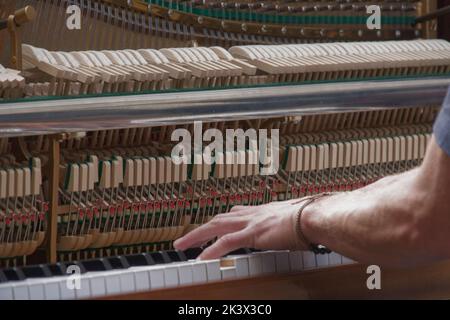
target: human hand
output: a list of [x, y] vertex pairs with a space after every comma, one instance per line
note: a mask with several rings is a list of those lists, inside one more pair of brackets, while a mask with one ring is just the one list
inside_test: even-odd
[[300, 208], [303, 203], [297, 199], [280, 202], [273, 202], [268, 204], [256, 206], [234, 206], [229, 213], [220, 214], [216, 216], [209, 222], [201, 226], [174, 242], [174, 247], [179, 250], [184, 250], [190, 247], [200, 246], [214, 238], [219, 237], [217, 241], [203, 251], [198, 259], [211, 259], [218, 258], [231, 251], [241, 248], [270, 249], [286, 249], [307, 250], [307, 245], [301, 241], [297, 234], [297, 214]]

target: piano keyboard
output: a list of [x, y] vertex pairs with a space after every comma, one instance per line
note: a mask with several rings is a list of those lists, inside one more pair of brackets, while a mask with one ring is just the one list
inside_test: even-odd
[[233, 86], [284, 83], [308, 83], [320, 81], [335, 81], [361, 79], [383, 79], [387, 77], [409, 77], [445, 75], [450, 74], [450, 43], [443, 40], [416, 40], [406, 41], [300, 44], [265, 46], [259, 45], [235, 46], [227, 50], [220, 47], [205, 47], [126, 50], [82, 51], [65, 52], [59, 51], [51, 51], [26, 44], [22, 45], [24, 69], [31, 73], [30, 79], [41, 79], [45, 81], [29, 82], [25, 90], [27, 96], [46, 94], [59, 96], [68, 95], [155, 91], [184, 88], [223, 88]]
[[[48, 265], [41, 265], [18, 268], [4, 269], [0, 271], [0, 300], [36, 300], [88, 299], [122, 295], [139, 292], [144, 292], [200, 284], [205, 284], [231, 280], [266, 276], [273, 274], [285, 274], [350, 264], [354, 261], [335, 253], [316, 255], [310, 252], [292, 251], [259, 251], [253, 252], [247, 249], [238, 250], [221, 259], [199, 261], [194, 259], [200, 254], [201, 249], [195, 248], [184, 252], [176, 251], [164, 251], [120, 256]], [[80, 289], [72, 289], [74, 284], [73, 277], [66, 273], [67, 268], [72, 265], [78, 266], [81, 273], [79, 279]]]

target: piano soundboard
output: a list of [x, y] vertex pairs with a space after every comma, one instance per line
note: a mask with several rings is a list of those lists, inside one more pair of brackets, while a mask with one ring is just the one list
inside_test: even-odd
[[[217, 260], [195, 261], [202, 249], [197, 247], [184, 252], [173, 250], [173, 241], [236, 205], [258, 205], [320, 193], [356, 190], [388, 175], [404, 172], [420, 165], [431, 136], [432, 126], [450, 82], [450, 43], [441, 39], [423, 38], [430, 33], [425, 25], [413, 25], [414, 19], [431, 6], [420, 1], [375, 1], [381, 7], [387, 27], [380, 32], [365, 29], [366, 5], [364, 1], [156, 1], [81, 0], [69, 2], [81, 8], [82, 30], [68, 30], [65, 26], [68, 0], [19, 0], [15, 6], [0, 0], [0, 18], [14, 17], [14, 10], [30, 4], [37, 10], [21, 28], [21, 43], [13, 49], [21, 63], [11, 66], [12, 59], [0, 59], [0, 299], [185, 298], [319, 298], [378, 297], [365, 289], [365, 266], [336, 253], [321, 255], [297, 251], [260, 251], [245, 247]], [[442, 277], [449, 264], [442, 264], [403, 272], [387, 271], [385, 297], [448, 297], [450, 287]], [[215, 152], [215, 162], [174, 163], [171, 154], [179, 140], [173, 138], [180, 130], [200, 139], [202, 152], [210, 140], [204, 138], [212, 131], [225, 137], [229, 131], [249, 133], [244, 148]], [[323, 290], [327, 278], [340, 274], [352, 284]], [[268, 132], [267, 154], [254, 149], [251, 138], [253, 131], [257, 140]], [[72, 290], [68, 284], [74, 266], [80, 272], [81, 290]], [[279, 170], [266, 174], [268, 168], [276, 163]]]

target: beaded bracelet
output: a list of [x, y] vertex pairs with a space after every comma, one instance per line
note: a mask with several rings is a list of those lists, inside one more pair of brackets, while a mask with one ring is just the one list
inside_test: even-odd
[[297, 213], [296, 222], [296, 232], [298, 237], [308, 246], [309, 250], [316, 254], [326, 254], [331, 253], [331, 250], [326, 247], [325, 246], [311, 243], [307, 240], [301, 228], [301, 219], [303, 211], [308, 205], [312, 203], [316, 200], [325, 196], [331, 195], [334, 193], [323, 193], [301, 199], [297, 202], [291, 204], [297, 204], [304, 201], [303, 205], [300, 208]]

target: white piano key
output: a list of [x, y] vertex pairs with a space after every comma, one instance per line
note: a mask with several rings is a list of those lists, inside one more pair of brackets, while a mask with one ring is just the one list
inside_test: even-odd
[[88, 278], [84, 276], [81, 276], [80, 281], [80, 287], [79, 289], [77, 288], [74, 289], [76, 297], [76, 299], [86, 299], [91, 297], [91, 293], [90, 282]]
[[120, 272], [119, 277], [120, 281], [121, 293], [133, 292], [136, 290], [135, 287], [134, 273], [130, 270], [126, 270], [122, 272]]
[[197, 284], [198, 283], [205, 283], [208, 281], [207, 274], [206, 264], [205, 263], [200, 261], [201, 262], [192, 262], [192, 263], [193, 283]]
[[256, 253], [261, 255], [262, 259], [262, 271], [265, 275], [266, 274], [276, 273], [276, 265], [275, 252], [273, 251], [268, 251], [266, 252]]
[[8, 284], [2, 285], [0, 287], [0, 300], [14, 300], [14, 298], [13, 289], [11, 285], [7, 283]]
[[72, 289], [68, 287], [67, 282], [68, 277], [57, 277], [59, 278], [58, 280], [60, 292], [61, 299], [66, 300], [71, 300], [76, 299], [76, 289]]
[[289, 257], [290, 271], [298, 271], [303, 270], [303, 252], [301, 251], [289, 251]]
[[261, 255], [253, 254], [252, 254], [248, 256], [249, 268], [249, 275], [252, 276], [257, 276], [262, 274], [263, 273], [262, 264], [262, 259]]
[[114, 272], [108, 272], [107, 276], [105, 278], [105, 283], [106, 291], [108, 295], [113, 295], [118, 294], [121, 292], [120, 281], [120, 272], [116, 272], [112, 271]]
[[56, 278], [49, 279], [47, 278], [44, 283], [45, 295], [45, 299], [48, 300], [59, 300], [61, 299], [61, 295], [59, 285], [59, 279], [54, 279]]
[[179, 282], [178, 269], [176, 265], [172, 265], [168, 264], [170, 265], [166, 265], [164, 269], [164, 276], [165, 286], [166, 288], [175, 287], [179, 285]]
[[149, 270], [143, 269], [141, 270], [133, 270], [135, 283], [135, 287], [136, 291], [147, 291], [151, 289], [150, 280], [150, 275], [148, 271]]
[[104, 275], [103, 272], [98, 274], [87, 275], [88, 280], [89, 279], [91, 291], [91, 297], [98, 297], [105, 296], [106, 294], [106, 285], [105, 278], [108, 275]]
[[290, 271], [290, 267], [289, 262], [290, 262], [289, 257], [289, 252], [287, 251], [279, 251], [275, 253], [276, 269], [277, 273], [286, 273]]
[[179, 284], [181, 285], [185, 285], [192, 284], [193, 282], [193, 273], [192, 264], [190, 263], [180, 263], [178, 264], [177, 265], [178, 270]]
[[344, 256], [342, 256], [342, 264], [352, 264], [357, 262], [353, 260]]
[[148, 270], [150, 278], [150, 285], [152, 290], [163, 288], [164, 288], [165, 284], [165, 280], [164, 275], [165, 277], [164, 271], [164, 267], [160, 266], [153, 266], [148, 268]]
[[29, 299], [34, 300], [45, 300], [44, 285], [43, 281], [34, 281], [28, 283], [29, 297]]
[[227, 280], [236, 278], [237, 276], [236, 268], [233, 266], [229, 266], [231, 267], [220, 267], [221, 275], [222, 280]]
[[329, 255], [329, 264], [333, 266], [334, 265], [341, 265], [342, 263], [342, 256], [339, 254], [335, 252], [331, 252]]
[[205, 261], [207, 272], [207, 274], [208, 282], [221, 280], [220, 264], [220, 260], [218, 259], [213, 259], [215, 260], [211, 260]]
[[244, 278], [249, 276], [249, 265], [248, 256], [246, 255], [240, 255], [236, 256], [230, 256], [226, 257], [228, 259], [232, 259], [235, 267], [236, 269], [236, 277], [239, 278]]
[[[12, 285], [13, 296], [14, 300], [28, 300], [30, 299], [29, 294], [28, 286], [26, 282], [22, 281]], [[0, 298], [1, 300], [1, 295]]]
[[305, 251], [303, 252], [302, 253], [303, 259], [303, 263], [304, 269], [312, 269], [317, 267], [316, 262], [316, 258], [314, 253], [310, 251]]
[[316, 254], [316, 259], [317, 267], [325, 267], [329, 266], [329, 259], [328, 254]]

